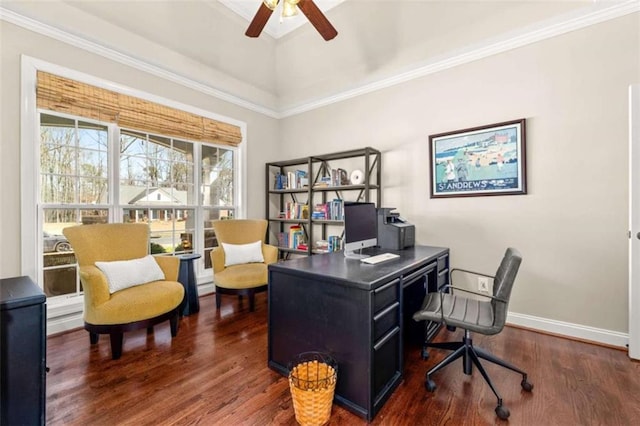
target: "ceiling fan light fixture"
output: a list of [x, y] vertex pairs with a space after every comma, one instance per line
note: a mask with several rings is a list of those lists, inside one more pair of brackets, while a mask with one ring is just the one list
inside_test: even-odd
[[264, 5], [270, 9], [271, 10], [275, 10], [279, 2], [279, 0], [263, 0]]
[[[299, 9], [320, 34], [325, 41], [331, 40], [337, 36], [337, 31], [314, 2], [314, 0], [282, 0], [283, 11], [280, 16], [280, 22], [283, 22], [284, 18], [296, 15]], [[257, 12], [251, 21], [245, 33], [246, 36], [254, 38], [259, 36], [275, 10], [281, 2], [280, 0], [262, 0]]]
[[292, 17], [298, 14], [298, 9], [296, 5], [297, 1], [293, 0], [289, 1], [290, 0], [286, 0], [283, 2], [282, 17], [285, 18]]

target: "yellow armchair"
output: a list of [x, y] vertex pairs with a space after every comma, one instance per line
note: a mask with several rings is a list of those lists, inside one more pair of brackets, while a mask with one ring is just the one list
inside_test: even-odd
[[163, 280], [157, 280], [130, 287], [111, 293], [107, 276], [96, 266], [96, 262], [107, 262], [138, 259], [145, 257], [149, 250], [149, 227], [145, 224], [93, 224], [65, 228], [63, 232], [71, 244], [79, 265], [80, 277], [84, 293], [84, 328], [89, 332], [91, 344], [96, 344], [100, 334], [109, 334], [113, 360], [121, 357], [124, 332], [142, 328], [150, 329], [156, 324], [169, 319], [172, 337], [177, 336], [179, 309], [184, 297], [184, 287], [177, 281], [179, 266], [179, 259], [175, 257], [153, 257], [165, 276]]
[[[265, 243], [267, 220], [231, 219], [214, 221], [212, 225], [219, 245], [210, 252], [213, 269], [216, 298], [216, 306], [219, 311], [221, 304], [221, 294], [228, 294], [237, 295], [241, 301], [243, 296], [248, 296], [250, 311], [254, 311], [255, 306], [254, 297], [255, 293], [267, 290], [268, 278], [268, 264], [276, 262], [278, 255], [278, 248]], [[261, 250], [264, 261], [237, 264], [224, 266], [230, 262], [230, 256], [224, 252], [223, 244], [245, 245], [257, 242], [261, 241]]]

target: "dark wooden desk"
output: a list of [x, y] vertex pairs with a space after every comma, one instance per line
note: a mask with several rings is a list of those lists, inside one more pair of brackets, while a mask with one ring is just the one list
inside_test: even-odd
[[370, 421], [402, 380], [403, 366], [403, 340], [410, 329], [409, 321], [413, 313], [420, 307], [426, 291], [435, 291], [437, 287], [448, 282], [449, 249], [438, 247], [417, 246], [410, 249], [395, 252], [400, 258], [369, 266], [355, 259], [346, 259], [341, 252], [310, 256], [269, 265], [268, 328], [268, 363], [271, 368], [284, 375], [288, 375], [288, 364], [297, 354], [307, 351], [319, 351], [329, 353], [338, 363], [338, 377], [334, 401]]

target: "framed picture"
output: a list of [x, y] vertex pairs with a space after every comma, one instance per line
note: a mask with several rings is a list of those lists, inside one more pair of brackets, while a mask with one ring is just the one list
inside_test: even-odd
[[471, 196], [526, 194], [525, 129], [525, 119], [511, 121], [433, 135], [429, 136], [430, 168], [430, 186], [431, 198]]

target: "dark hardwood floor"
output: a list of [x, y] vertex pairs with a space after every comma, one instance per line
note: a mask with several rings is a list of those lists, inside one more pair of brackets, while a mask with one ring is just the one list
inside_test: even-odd
[[[79, 330], [48, 338], [47, 361], [50, 371], [47, 377], [47, 425], [165, 425], [169, 424], [234, 425], [295, 425], [295, 421], [287, 380], [267, 367], [267, 318], [266, 293], [256, 297], [256, 312], [249, 313], [247, 299], [241, 306], [235, 297], [225, 297], [220, 312], [216, 312], [214, 296], [200, 298], [200, 313], [181, 319], [178, 336], [172, 341], [168, 322], [156, 327], [154, 333], [149, 335], [143, 330], [125, 334], [122, 359], [112, 361], [108, 336], [101, 336], [98, 346], [90, 347], [88, 332]], [[489, 337], [474, 335], [474, 343], [526, 370], [535, 387], [532, 393], [521, 391], [519, 375], [491, 365], [487, 369], [511, 414], [510, 425], [618, 425], [637, 424], [640, 418], [640, 363], [630, 361], [626, 352], [519, 329], [507, 327], [500, 335]], [[464, 376], [460, 362], [448, 366], [433, 377], [438, 387], [434, 393], [427, 392], [423, 387], [424, 372], [446, 355], [443, 351], [432, 351], [430, 360], [422, 361], [417, 347], [407, 349], [404, 380], [371, 424], [380, 425], [465, 425], [508, 424], [497, 418], [494, 412], [496, 400], [477, 370], [470, 376]], [[330, 425], [356, 425], [367, 423], [334, 403]], [[457, 340], [463, 333], [442, 331], [437, 340]]]

